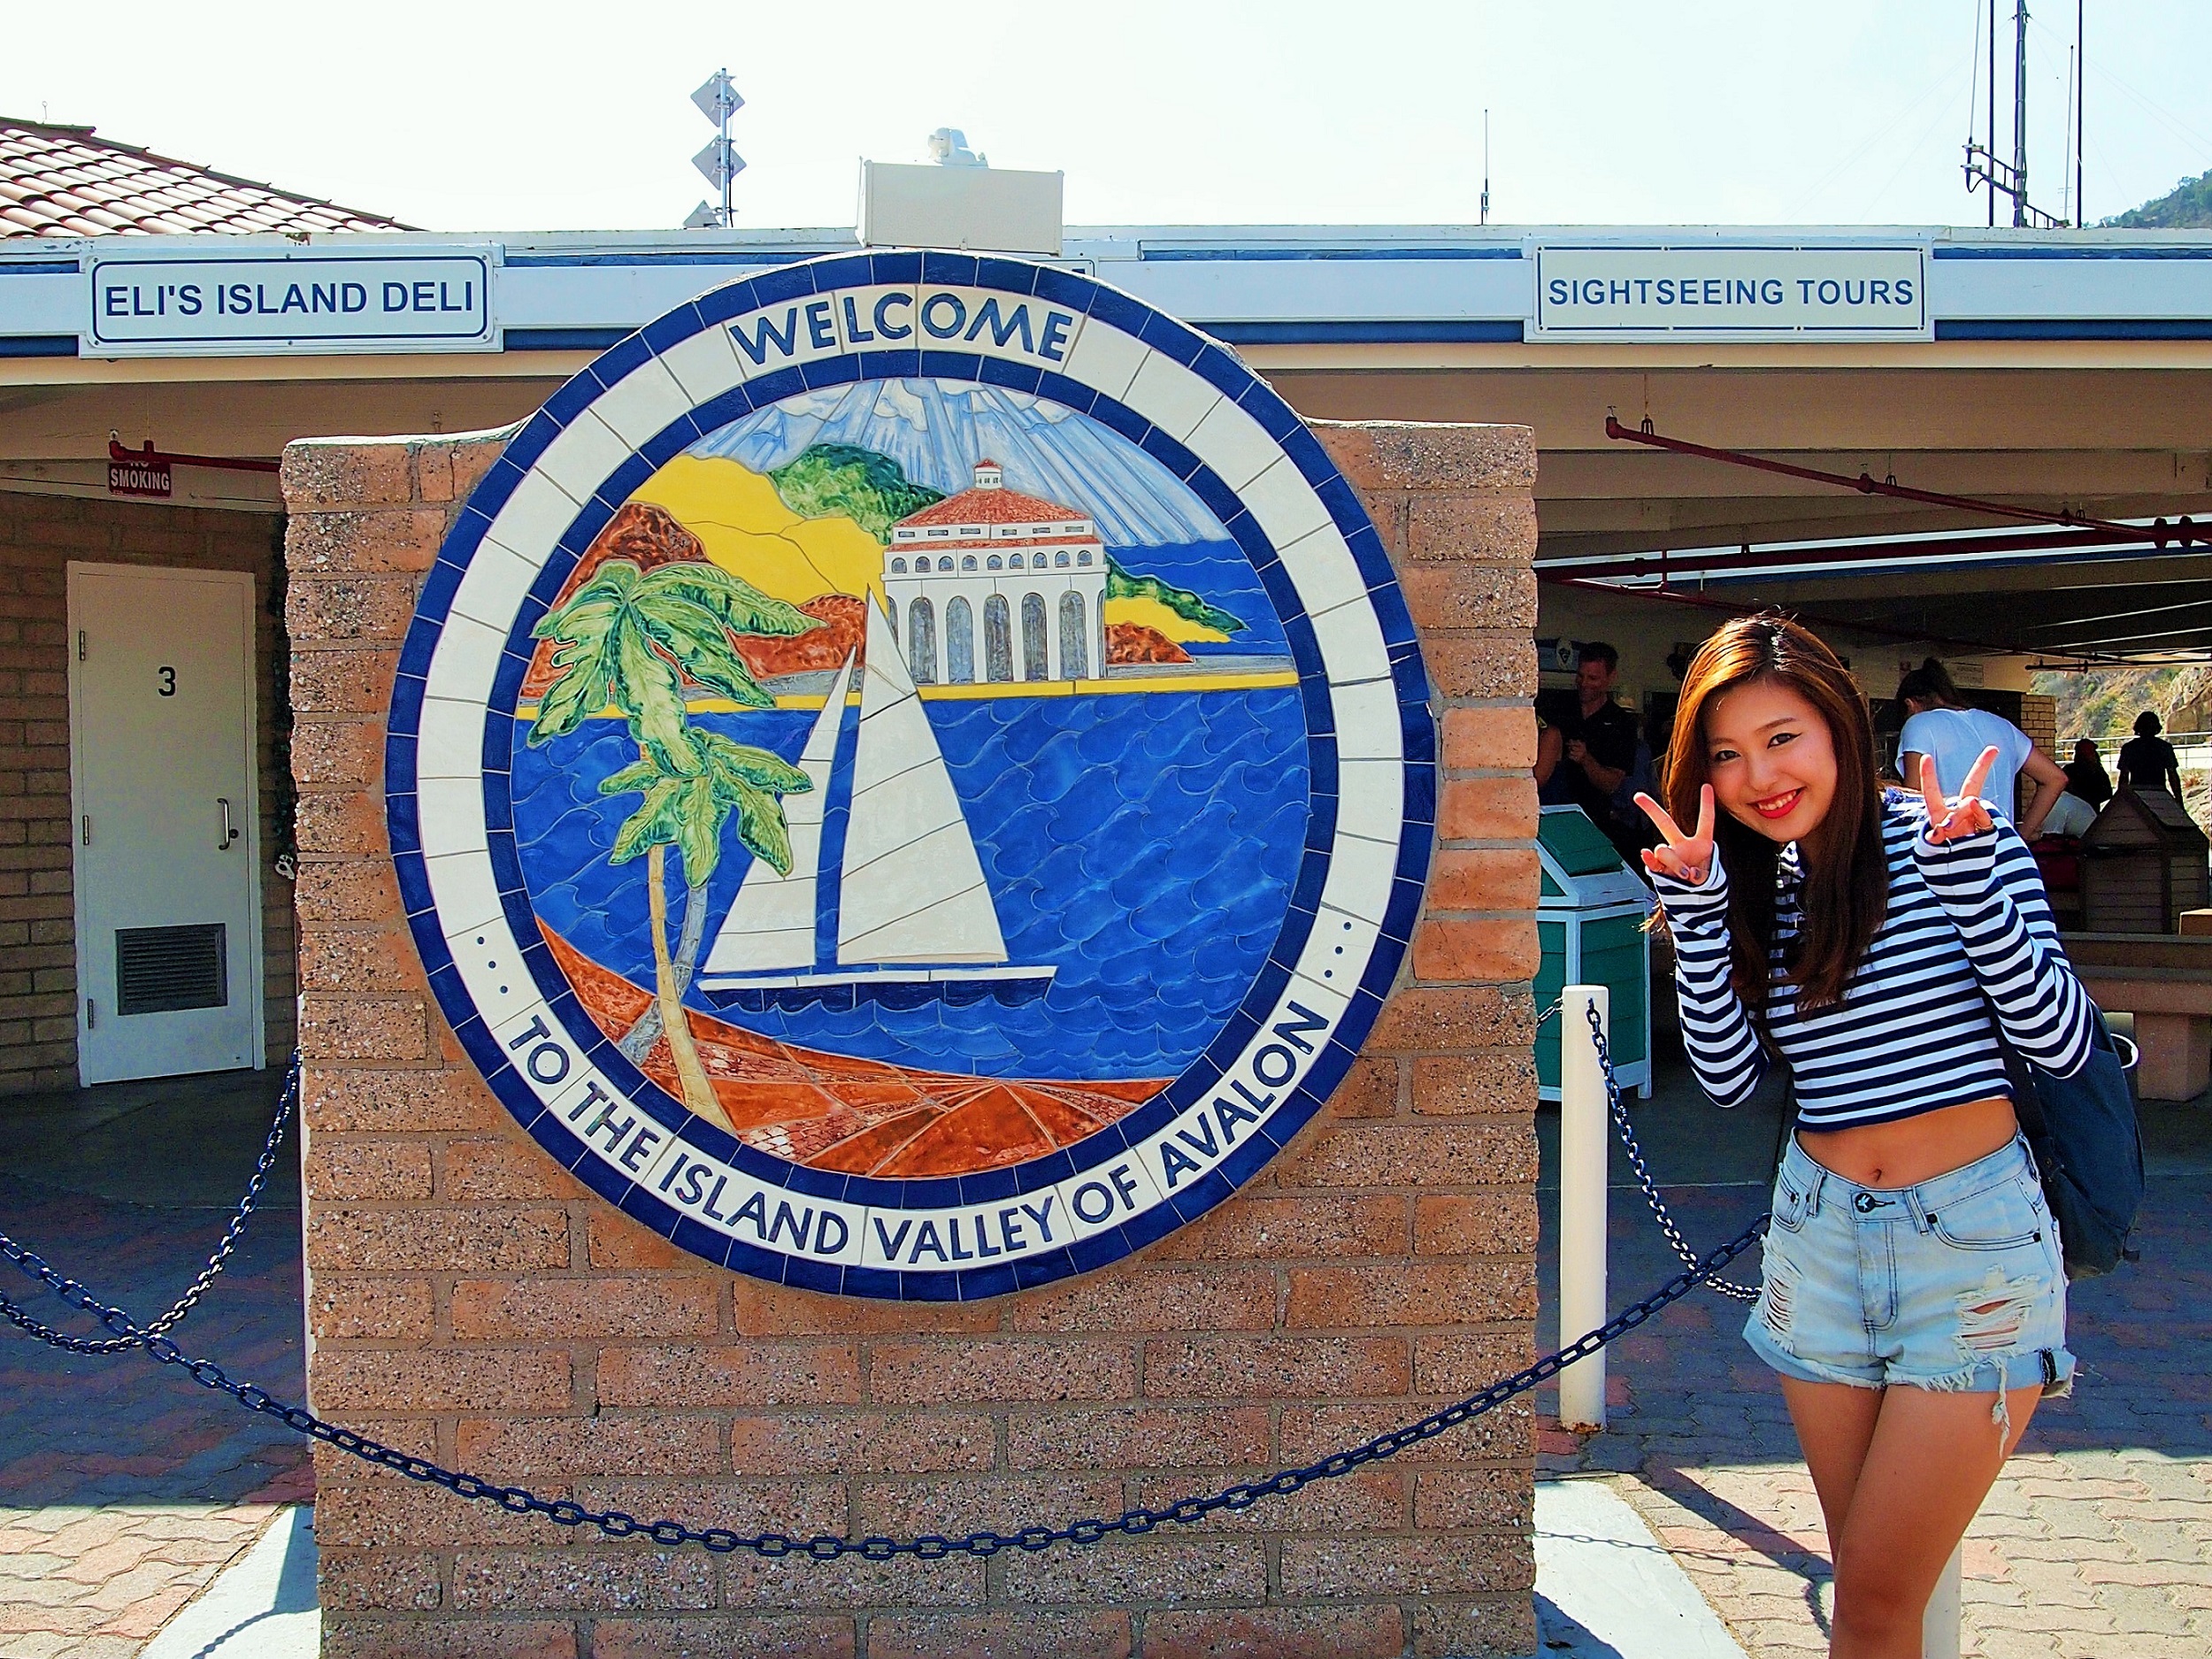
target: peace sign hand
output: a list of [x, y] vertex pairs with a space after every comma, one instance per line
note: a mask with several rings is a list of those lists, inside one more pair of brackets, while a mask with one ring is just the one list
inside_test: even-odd
[[1992, 829], [1994, 825], [1979, 795], [1999, 756], [1999, 750], [1994, 747], [1985, 749], [1968, 774], [1955, 804], [1947, 804], [1940, 788], [1934, 757], [1923, 755], [1920, 784], [1929, 822], [1924, 834], [1930, 844], [1941, 845]]
[[1666, 809], [1647, 794], [1638, 793], [1634, 801], [1663, 836], [1665, 846], [1642, 850], [1641, 856], [1647, 869], [1694, 887], [1702, 886], [1712, 866], [1715, 833], [1715, 795], [1709, 784], [1701, 786], [1696, 833], [1686, 836]]

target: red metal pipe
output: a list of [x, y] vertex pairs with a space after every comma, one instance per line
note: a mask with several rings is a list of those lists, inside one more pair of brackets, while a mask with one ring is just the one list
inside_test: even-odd
[[1782, 462], [1745, 452], [1718, 449], [1642, 429], [1627, 428], [1609, 413], [1604, 426], [1607, 437], [1866, 494], [2037, 524], [2055, 524], [2097, 531], [2112, 540], [2151, 543], [2162, 549], [2177, 539], [2184, 548], [2207, 532], [2185, 516], [2171, 526], [2161, 517], [2150, 527], [2133, 526], [2075, 514], [2062, 509], [2055, 512], [2016, 507], [2004, 503], [1916, 489], [1888, 480], [1877, 480], [1864, 472], [1855, 477]]
[[280, 461], [216, 457], [156, 451], [150, 438], [140, 450], [129, 449], [111, 434], [110, 445], [110, 460], [118, 464], [187, 465], [221, 470], [272, 474], [280, 472]]

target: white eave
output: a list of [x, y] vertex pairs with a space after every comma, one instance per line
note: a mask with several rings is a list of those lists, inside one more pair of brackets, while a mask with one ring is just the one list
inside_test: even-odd
[[[1963, 341], [2032, 352], [2037, 342], [2167, 342], [2193, 362], [2212, 341], [2212, 234], [2089, 231], [2028, 232], [1936, 227], [1477, 227], [1461, 226], [1071, 227], [1063, 260], [1244, 348], [1350, 349], [1346, 367], [1406, 348], [1517, 347], [1522, 359], [1568, 361], [1588, 348], [1529, 338], [1536, 319], [1535, 257], [1541, 249], [1923, 250], [1932, 339], [1887, 349], [1909, 353]], [[189, 236], [0, 241], [0, 359], [12, 359], [7, 379], [36, 378], [34, 359], [77, 357], [91, 311], [89, 262], [119, 253], [184, 259], [308, 248], [380, 257], [488, 250], [498, 269], [489, 341], [466, 372], [545, 372], [547, 353], [593, 352], [691, 297], [733, 280], [815, 255], [860, 251], [849, 229], [772, 230], [496, 234], [330, 233], [307, 238]], [[396, 353], [376, 372], [357, 357], [352, 373], [423, 373], [422, 359]], [[1766, 342], [1769, 352], [1834, 350], [1832, 342]], [[281, 355], [318, 358], [303, 346]]]

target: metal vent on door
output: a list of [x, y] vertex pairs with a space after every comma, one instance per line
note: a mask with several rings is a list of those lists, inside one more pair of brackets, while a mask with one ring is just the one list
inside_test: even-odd
[[119, 1016], [227, 1006], [227, 927], [224, 924], [116, 930], [117, 1004]]

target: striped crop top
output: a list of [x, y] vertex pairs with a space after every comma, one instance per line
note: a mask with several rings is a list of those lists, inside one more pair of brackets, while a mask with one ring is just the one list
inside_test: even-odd
[[[1967, 1102], [2012, 1093], [1990, 1017], [1993, 1006], [2012, 1048], [2041, 1069], [2070, 1076], [2087, 1062], [2093, 1037], [2093, 1007], [2062, 951], [2033, 856], [2009, 823], [1939, 846], [1924, 840], [1925, 806], [1916, 796], [1891, 791], [1881, 811], [1888, 879], [1887, 912], [1838, 1005], [1802, 1013], [1783, 973], [1783, 942], [1798, 932], [1803, 879], [1795, 842], [1783, 848], [1778, 862], [1774, 943], [1765, 1022], [1770, 1042], [1793, 1071], [1801, 1126], [1815, 1131], [1893, 1121]], [[1675, 943], [1683, 1034], [1694, 1072], [1708, 1094], [1723, 1105], [1737, 1105], [1752, 1093], [1770, 1064], [1744, 1004], [1731, 987], [1727, 879], [1717, 852], [1705, 884], [1695, 888], [1660, 873], [1654, 876]]]

